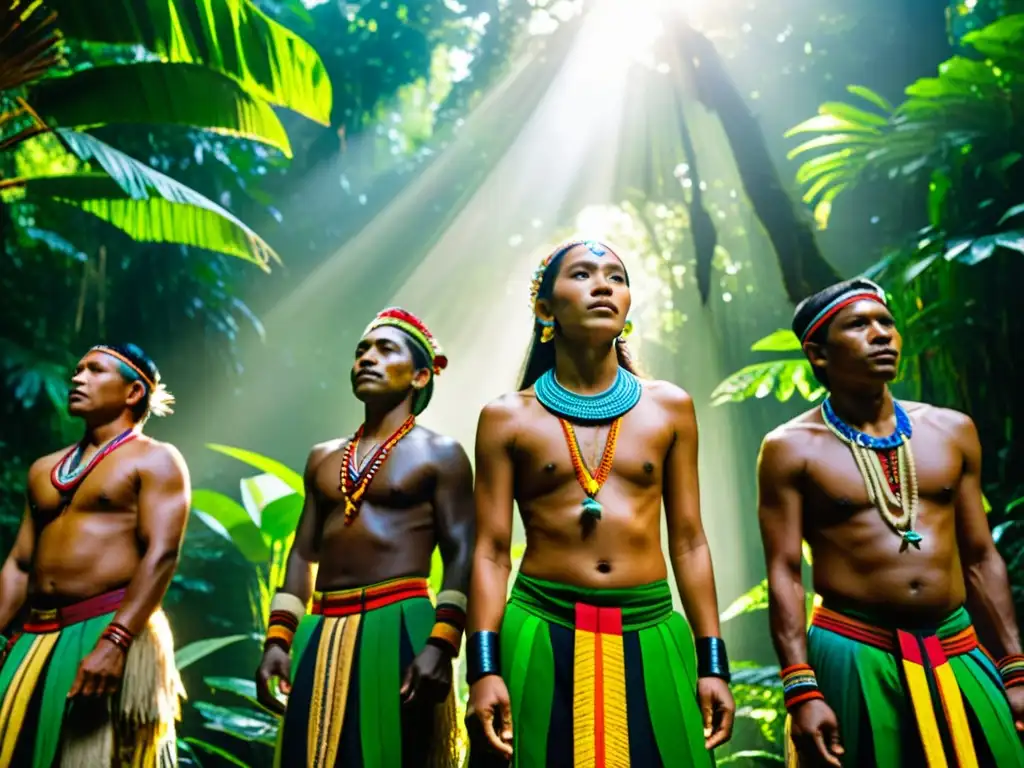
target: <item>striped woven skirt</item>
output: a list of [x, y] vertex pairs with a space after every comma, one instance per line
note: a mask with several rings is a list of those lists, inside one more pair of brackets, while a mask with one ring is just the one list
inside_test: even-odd
[[405, 671], [425, 645], [436, 617], [425, 578], [401, 578], [362, 588], [314, 594], [312, 611], [300, 621], [292, 647], [292, 688], [278, 740], [275, 768], [449, 768], [456, 764], [457, 754], [454, 690], [441, 706], [419, 701], [403, 707], [399, 691]]
[[125, 596], [122, 589], [59, 608], [40, 604], [31, 607], [27, 619], [8, 645], [0, 674], [0, 767], [35, 768], [66, 768], [128, 766], [169, 768], [177, 764], [175, 722], [180, 715], [180, 698], [185, 693], [174, 665], [174, 642], [164, 613], [156, 611], [145, 630], [134, 639], [125, 660], [124, 673], [118, 693], [101, 699], [77, 697], [69, 702], [67, 696], [83, 659], [91, 653]]
[[[682, 616], [673, 611], [670, 588], [665, 580], [633, 588], [596, 590], [545, 581], [520, 574], [513, 587], [500, 632], [502, 673], [511, 697], [514, 744], [513, 765], [519, 768], [589, 768], [681, 766], [704, 768], [713, 765], [711, 756], [704, 746], [703, 725], [696, 697], [696, 658], [691, 630]], [[480, 742], [473, 742], [470, 763], [473, 768], [509, 765]]]
[[[996, 666], [979, 643], [967, 611], [961, 606], [935, 627], [894, 627], [860, 611], [824, 606], [815, 609], [808, 635], [808, 656], [826, 700], [838, 718], [845, 765], [869, 768], [973, 768], [977, 766], [1024, 768], [1024, 754]], [[788, 764], [792, 767], [799, 764], [789, 741]]]

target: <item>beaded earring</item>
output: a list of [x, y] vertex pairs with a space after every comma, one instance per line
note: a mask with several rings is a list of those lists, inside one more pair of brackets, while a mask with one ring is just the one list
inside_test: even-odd
[[537, 320], [538, 324], [542, 326], [542, 330], [540, 340], [543, 343], [548, 343], [554, 338], [554, 322], [545, 320], [538, 318]]
[[631, 319], [627, 318], [622, 331], [620, 334], [619, 338], [624, 340], [633, 333], [634, 327], [633, 321]]

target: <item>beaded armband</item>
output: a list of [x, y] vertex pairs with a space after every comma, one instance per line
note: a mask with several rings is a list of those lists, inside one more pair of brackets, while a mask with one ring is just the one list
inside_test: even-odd
[[465, 628], [467, 597], [462, 593], [455, 590], [443, 590], [438, 594], [435, 615], [435, 623], [431, 631], [428, 642], [439, 647], [452, 656], [458, 656], [461, 648], [463, 632]]
[[490, 675], [500, 675], [501, 668], [499, 650], [500, 646], [499, 633], [491, 631], [478, 631], [469, 637], [467, 644], [467, 681], [471, 685], [483, 677]]
[[819, 688], [814, 671], [808, 664], [796, 664], [781, 670], [780, 675], [782, 680], [785, 708], [790, 711], [799, 704], [814, 699], [825, 699]]
[[729, 683], [730, 675], [728, 661], [724, 641], [718, 637], [704, 637], [695, 639], [695, 645], [697, 661], [697, 677], [717, 677]]
[[288, 593], [277, 592], [272, 601], [264, 648], [264, 652], [272, 645], [280, 646], [286, 653], [290, 651], [295, 632], [302, 617], [305, 613], [305, 605], [299, 598]]
[[998, 667], [1005, 689], [1009, 688], [1024, 685], [1024, 654], [1013, 654], [1005, 657], [998, 662]]
[[103, 631], [101, 638], [105, 639], [117, 646], [122, 652], [127, 653], [130, 648], [134, 638], [131, 632], [127, 628], [120, 624], [112, 621]]

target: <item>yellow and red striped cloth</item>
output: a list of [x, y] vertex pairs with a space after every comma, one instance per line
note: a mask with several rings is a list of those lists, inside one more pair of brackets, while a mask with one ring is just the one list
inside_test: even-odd
[[622, 611], [616, 608], [603, 608], [577, 603], [575, 607], [575, 634], [573, 712], [574, 768], [628, 768], [630, 764], [622, 619]]

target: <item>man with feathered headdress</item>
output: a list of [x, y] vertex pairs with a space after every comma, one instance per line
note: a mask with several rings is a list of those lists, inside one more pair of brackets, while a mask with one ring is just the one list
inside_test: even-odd
[[[407, 311], [393, 307], [378, 313], [357, 343], [351, 374], [354, 395], [364, 403], [364, 420], [354, 435], [314, 446], [305, 469], [306, 494], [283, 586], [273, 599], [263, 660], [257, 673], [257, 689], [262, 704], [284, 715], [278, 743], [277, 765], [349, 765], [367, 768], [452, 768], [458, 763], [452, 665], [461, 648], [474, 526], [472, 469], [459, 443], [416, 424], [416, 418], [430, 403], [434, 379], [448, 362], [426, 324]], [[444, 566], [443, 586], [432, 604], [428, 580], [435, 546], [439, 546]], [[269, 683], [275, 678], [288, 697], [286, 708], [274, 695]], [[318, 564], [315, 587], [310, 576], [313, 563]]]
[[[1005, 568], [988, 528], [981, 492], [981, 445], [970, 417], [951, 410], [893, 398], [888, 385], [897, 376], [902, 342], [882, 288], [858, 277], [829, 287], [805, 299], [794, 311], [793, 327], [816, 377], [829, 392], [821, 405], [780, 426], [765, 438], [759, 459], [759, 515], [768, 571], [771, 630], [780, 661], [787, 720], [789, 765], [939, 768], [948, 766], [1022, 768], [1024, 759], [1018, 731], [1024, 730], [1024, 659]], [[803, 539], [812, 551], [814, 589], [823, 600], [812, 612], [809, 631], [801, 569]]]
[[4, 634], [3, 664], [0, 668], [0, 766], [104, 766], [127, 764], [166, 767], [177, 765], [175, 729], [183, 689], [173, 659], [174, 641], [160, 605], [175, 571], [190, 504], [188, 470], [176, 448], [147, 437], [141, 430], [150, 415], [167, 415], [173, 402], [154, 363], [137, 345], [96, 345], [79, 361], [71, 382], [69, 413], [85, 422], [85, 435], [77, 444], [35, 461], [29, 471], [25, 514], [13, 549], [0, 571], [0, 625]]

